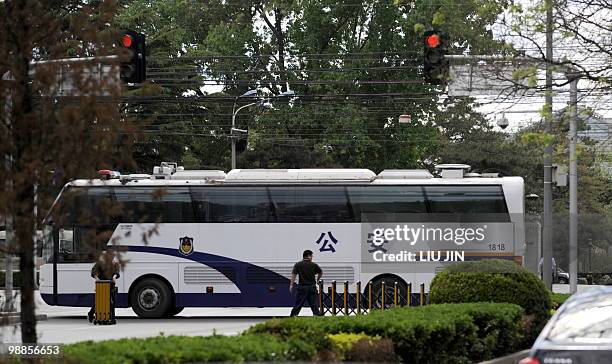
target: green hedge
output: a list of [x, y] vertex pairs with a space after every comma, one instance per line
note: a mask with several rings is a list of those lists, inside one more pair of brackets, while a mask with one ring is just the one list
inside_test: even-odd
[[121, 363], [136, 364], [212, 362], [280, 361], [297, 360], [307, 360], [314, 356], [315, 348], [311, 344], [294, 339], [284, 341], [270, 335], [252, 335], [224, 336], [215, 335], [206, 337], [163, 336], [141, 339], [125, 339], [96, 342], [89, 341], [62, 346], [63, 357], [59, 359], [48, 359], [48, 363], [111, 364]]
[[429, 295], [430, 303], [485, 302], [513, 303], [523, 307], [532, 323], [529, 333], [526, 337], [526, 343], [530, 344], [537, 336], [550, 317], [550, 311], [552, 307], [550, 294], [542, 282], [536, 275], [524, 268], [510, 261], [492, 259], [473, 262], [465, 262], [453, 264], [435, 276], [431, 284]]
[[551, 292], [550, 295], [551, 295], [552, 307], [554, 309], [558, 309], [571, 295], [572, 294], [556, 293]]
[[406, 307], [383, 311], [375, 311], [367, 315], [357, 317], [353, 316], [318, 317], [275, 319], [257, 325], [248, 330], [249, 334], [271, 334], [282, 339], [292, 338], [310, 342], [316, 346], [320, 353], [333, 347], [328, 334], [343, 333], [363, 333], [367, 335], [391, 339], [397, 355], [402, 362], [413, 363], [469, 363], [499, 356], [519, 350], [523, 339], [521, 321], [524, 309], [516, 305], [510, 304], [478, 303], [480, 304], [447, 304], [418, 307]]
[[[308, 317], [274, 319], [255, 326], [238, 336], [214, 336], [204, 337], [162, 336], [143, 339], [126, 339], [97, 342], [90, 341], [62, 346], [62, 359], [47, 359], [46, 363], [85, 363], [106, 364], [117, 363], [140, 364], [204, 362], [312, 361], [362, 360], [375, 361], [399, 360], [408, 363], [470, 363], [503, 355], [518, 350], [523, 338], [521, 331], [522, 308], [514, 304], [475, 303], [431, 305], [422, 307], [407, 307], [375, 312], [362, 316]], [[343, 333], [356, 335], [334, 335]]]

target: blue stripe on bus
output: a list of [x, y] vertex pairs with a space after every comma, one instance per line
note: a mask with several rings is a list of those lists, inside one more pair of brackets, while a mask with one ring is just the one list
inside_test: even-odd
[[[117, 246], [116, 248], [126, 248], [131, 252], [140, 252], [167, 255], [187, 259], [207, 266], [220, 272], [236, 285], [241, 293], [215, 293], [211, 294], [201, 293], [180, 293], [176, 295], [177, 306], [211, 307], [216, 306], [245, 306], [249, 307], [266, 306], [275, 306], [279, 307], [292, 306], [294, 299], [288, 290], [289, 284], [289, 279], [271, 270], [249, 263], [213, 254], [201, 252], [194, 252], [188, 255], [183, 255], [175, 248], [167, 248], [147, 246]], [[247, 277], [247, 271], [252, 277], [256, 276], [258, 283], [248, 282]], [[227, 268], [232, 269], [235, 274], [228, 274]]]
[[[76, 307], [92, 307], [94, 302], [94, 293], [71, 293], [69, 294], [57, 294], [58, 298], [57, 303], [53, 303], [53, 294], [41, 294], [43, 301], [49, 305], [67, 306]], [[116, 296], [116, 307], [123, 308], [130, 307], [128, 303], [128, 293], [117, 293]]]
[[[260, 295], [252, 297], [239, 293], [176, 293], [176, 306], [181, 307], [291, 307], [293, 304], [293, 298], [289, 295], [289, 301], [283, 298], [284, 294], [280, 294], [280, 289], [267, 295]], [[77, 293], [72, 293], [64, 294], [60, 293], [58, 296], [57, 304], [52, 303], [53, 294], [41, 294], [43, 301], [50, 305], [80, 307], [92, 307], [94, 300], [94, 293], [85, 294]], [[117, 298], [116, 307], [121, 308], [126, 308], [130, 307], [128, 303], [128, 293], [120, 293], [115, 297]], [[282, 288], [288, 292], [288, 286]]]

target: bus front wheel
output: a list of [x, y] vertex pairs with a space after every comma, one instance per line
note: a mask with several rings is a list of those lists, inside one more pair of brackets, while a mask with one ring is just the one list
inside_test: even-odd
[[131, 293], [131, 304], [134, 311], [139, 317], [146, 318], [161, 318], [169, 311], [172, 297], [170, 290], [164, 282], [154, 278], [147, 278], [137, 283]]
[[164, 316], [165, 317], [170, 318], [178, 314], [183, 311], [184, 307], [180, 307], [170, 306], [170, 307]]

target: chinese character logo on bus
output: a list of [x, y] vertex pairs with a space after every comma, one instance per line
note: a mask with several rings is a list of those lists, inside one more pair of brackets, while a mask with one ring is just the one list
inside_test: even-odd
[[321, 245], [319, 249], [320, 252], [330, 251], [332, 253], [336, 251], [334, 247], [334, 245], [338, 243], [338, 241], [333, 235], [330, 230], [329, 232], [328, 230], [327, 234], [323, 233], [320, 234], [320, 236], [316, 242], [316, 244]]
[[179, 250], [181, 254], [186, 255], [190, 255], [193, 251], [193, 238], [192, 238], [185, 236], [186, 237], [179, 238]]

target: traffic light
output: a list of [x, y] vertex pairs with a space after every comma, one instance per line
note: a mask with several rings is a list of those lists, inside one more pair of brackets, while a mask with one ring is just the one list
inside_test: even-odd
[[435, 31], [429, 31], [424, 34], [424, 77], [426, 81], [432, 84], [443, 84], [447, 81], [449, 67], [448, 60], [445, 59], [445, 48], [444, 37], [439, 33]]
[[121, 61], [120, 76], [121, 80], [127, 83], [142, 83], [146, 78], [146, 60], [145, 35], [137, 33], [133, 31], [126, 31], [121, 34], [120, 44], [123, 49], [127, 51], [125, 55], [122, 55]]

